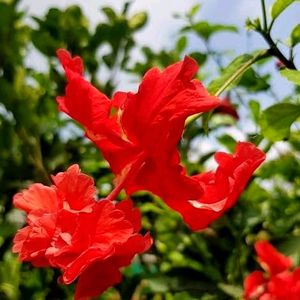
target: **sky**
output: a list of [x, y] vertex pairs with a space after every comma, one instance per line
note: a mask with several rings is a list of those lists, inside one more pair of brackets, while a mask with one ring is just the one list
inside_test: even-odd
[[[142, 11], [147, 11], [149, 18], [147, 26], [136, 34], [136, 39], [139, 45], [147, 45], [156, 50], [164, 48], [172, 48], [174, 41], [178, 36], [178, 30], [182, 25], [182, 21], [174, 18], [174, 13], [184, 13], [190, 9], [193, 5], [201, 3], [201, 9], [198, 15], [198, 20], [206, 20], [213, 23], [230, 24], [236, 25], [239, 29], [239, 33], [226, 33], [218, 34], [211, 39], [211, 48], [219, 50], [236, 50], [232, 54], [232, 58], [244, 53], [249, 53], [252, 51], [263, 48], [267, 46], [260, 36], [256, 33], [252, 32], [250, 33], [245, 30], [244, 25], [247, 18], [253, 19], [261, 16], [260, 0], [141, 0], [134, 0], [131, 6], [131, 13]], [[105, 6], [110, 6], [115, 8], [120, 11], [126, 1], [122, 0], [103, 0], [99, 1], [93, 0], [22, 0], [20, 6], [28, 11], [29, 15], [38, 16], [45, 14], [48, 8], [52, 6], [63, 8], [75, 4], [80, 5], [85, 13], [88, 17], [91, 24], [94, 25], [101, 21], [100, 7]], [[287, 42], [288, 35], [297, 23], [299, 23], [300, 9], [300, 2], [293, 4], [293, 8], [287, 9], [275, 23], [272, 34], [275, 40], [280, 39]], [[272, 85], [275, 93], [279, 99], [290, 93], [292, 86], [288, 81], [280, 76], [275, 66], [275, 60], [267, 65], [266, 70], [272, 72]], [[240, 124], [240, 129], [232, 128], [227, 132], [241, 141], [243, 138], [242, 131], [252, 131], [251, 125], [247, 124]], [[121, 75], [118, 88], [122, 90], [135, 89], [137, 83], [129, 80]], [[33, 51], [28, 58], [28, 64], [40, 69], [43, 63], [37, 52]], [[188, 49], [197, 50], [201, 50], [203, 46], [198, 38], [191, 36]], [[265, 108], [276, 101], [275, 100], [262, 94], [260, 101]], [[214, 143], [208, 140], [199, 144], [201, 148], [210, 151]], [[212, 63], [205, 65], [205, 72], [213, 72], [215, 67]], [[266, 0], [266, 4], [269, 13], [272, 0]], [[300, 54], [295, 58], [299, 67], [300, 65]], [[300, 49], [298, 45], [298, 52], [300, 53]]]
[[[212, 49], [229, 50], [235, 49], [235, 53], [232, 53], [232, 59], [237, 55], [250, 52], [266, 46], [266, 44], [258, 34], [253, 32], [249, 33], [244, 28], [245, 21], [248, 17], [252, 19], [260, 16], [261, 12], [260, 4], [260, 0], [154, 0], [134, 0], [131, 9], [132, 14], [139, 11], [147, 11], [149, 16], [149, 21], [145, 29], [139, 31], [136, 35], [137, 42], [141, 45], [147, 45], [156, 50], [173, 46], [178, 33], [178, 29], [182, 26], [182, 21], [174, 18], [173, 15], [179, 12], [184, 13], [192, 6], [199, 3], [202, 5], [198, 18], [204, 20], [214, 23], [218, 23], [233, 24], [239, 27], [239, 33], [226, 33], [218, 34], [212, 38], [211, 45]], [[80, 5], [85, 13], [88, 17], [92, 25], [97, 24], [101, 19], [100, 7], [108, 5], [121, 10], [125, 0], [45, 0], [22, 0], [20, 6], [28, 11], [29, 15], [38, 16], [45, 14], [48, 8], [52, 6], [63, 8], [73, 4]], [[273, 28], [273, 36], [287, 41], [288, 34], [291, 30], [299, 21], [300, 9], [300, 3], [293, 4], [293, 9], [289, 9], [283, 13]], [[285, 79], [281, 79], [273, 64], [270, 68], [274, 75], [274, 88], [276, 93], [279, 97], [283, 97], [290, 90], [291, 86]], [[203, 47], [200, 40], [195, 37], [191, 37], [188, 49], [196, 50]], [[37, 52], [28, 58], [29, 63], [36, 67], [41, 67]], [[266, 0], [267, 7], [271, 6], [273, 0]], [[125, 88], [128, 83], [124, 80], [125, 84], [121, 82], [120, 87]], [[300, 57], [296, 57], [297, 62], [300, 64]], [[211, 64], [208, 68], [215, 68]]]

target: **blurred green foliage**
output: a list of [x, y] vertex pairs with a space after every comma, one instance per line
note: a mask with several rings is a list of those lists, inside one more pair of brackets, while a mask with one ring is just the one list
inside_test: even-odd
[[[17, 229], [24, 225], [24, 216], [12, 207], [12, 198], [15, 193], [33, 182], [50, 183], [49, 175], [64, 170], [72, 163], [79, 163], [83, 171], [94, 177], [101, 197], [109, 193], [112, 187], [112, 176], [108, 166], [94, 146], [84, 138], [80, 128], [67, 118], [59, 115], [55, 101], [56, 96], [62, 94], [65, 82], [55, 56], [56, 48], [64, 47], [82, 57], [85, 63], [87, 77], [100, 89], [110, 96], [115, 90], [118, 76], [123, 72], [129, 72], [139, 77], [152, 66], [164, 67], [180, 59], [186, 54], [191, 55], [205, 68], [205, 64], [212, 60], [219, 66], [219, 75], [209, 83], [210, 92], [215, 92], [221, 88], [233, 104], [239, 107], [241, 122], [252, 125], [253, 131], [246, 137], [270, 153], [270, 159], [260, 168], [235, 207], [208, 228], [200, 232], [191, 232], [183, 223], [180, 216], [168, 209], [161, 200], [146, 193], [138, 193], [133, 197], [143, 214], [143, 229], [151, 231], [155, 242], [150, 252], [135, 259], [132, 265], [124, 270], [124, 281], [101, 296], [102, 300], [116, 299], [191, 300], [195, 299], [208, 300], [241, 299], [243, 278], [256, 267], [252, 248], [254, 242], [261, 238], [269, 239], [285, 253], [292, 256], [296, 264], [300, 264], [300, 135], [297, 120], [299, 116], [299, 87], [291, 91], [290, 95], [264, 110], [259, 103], [265, 95], [272, 94], [272, 75], [261, 71], [261, 65], [269, 62], [270, 58], [261, 64], [245, 66], [256, 54], [246, 54], [237, 58], [228, 66], [222, 65], [222, 58], [225, 54], [210, 48], [209, 40], [216, 34], [229, 31], [235, 34], [238, 29], [232, 25], [212, 24], [199, 18], [200, 5], [192, 7], [186, 14], [176, 14], [185, 22], [172, 48], [155, 51], [146, 45], [140, 46], [136, 44], [135, 33], [143, 28], [147, 22], [146, 12], [130, 13], [130, 3], [125, 3], [120, 12], [104, 6], [99, 12], [105, 19], [93, 29], [88, 19], [77, 5], [65, 9], [51, 8], [43, 17], [33, 17], [34, 25], [27, 25], [25, 12], [18, 8], [18, 0], [0, 0], [0, 219], [0, 299], [12, 300], [21, 299], [72, 299], [73, 288], [57, 285], [58, 272], [48, 269], [37, 269], [28, 264], [21, 264], [11, 252], [12, 239]], [[200, 117], [188, 125], [180, 146], [183, 161], [190, 173], [202, 172], [215, 151], [205, 153], [196, 159], [190, 159], [193, 144], [209, 135], [215, 138], [216, 145], [232, 152], [236, 140], [223, 130], [240, 126], [232, 117], [213, 114]], [[26, 61], [33, 51], [38, 51], [41, 60], [45, 61], [47, 71], [41, 71], [28, 67]], [[272, 9], [272, 24], [293, 1], [276, 0]], [[194, 35], [200, 39], [206, 50], [189, 51], [189, 37]], [[280, 73], [295, 84], [299, 85], [300, 72], [286, 69]], [[299, 24], [291, 33], [291, 49], [299, 43]], [[248, 28], [258, 30], [261, 22], [248, 20]], [[141, 52], [142, 61], [133, 60], [132, 50]], [[99, 72], [105, 72], [107, 79], [99, 81]], [[226, 82], [236, 74], [235, 80], [226, 86]]]

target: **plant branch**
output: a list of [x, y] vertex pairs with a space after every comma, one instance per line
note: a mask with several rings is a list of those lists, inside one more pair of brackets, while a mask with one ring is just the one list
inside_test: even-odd
[[267, 23], [267, 17], [265, 4], [265, 0], [261, 0], [262, 11], [263, 19], [263, 30], [266, 31], [267, 31], [268, 26]]
[[268, 44], [270, 46], [270, 50], [269, 50], [271, 55], [277, 57], [286, 67], [290, 69], [297, 70], [297, 69], [291, 57], [291, 59], [286, 58], [283, 54], [279, 49], [276, 44], [273, 40], [270, 34], [270, 32], [266, 31], [258, 31], [262, 36]]

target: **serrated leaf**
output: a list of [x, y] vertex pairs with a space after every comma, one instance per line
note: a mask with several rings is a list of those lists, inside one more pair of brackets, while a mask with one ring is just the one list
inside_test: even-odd
[[[230, 82], [230, 86], [231, 86], [237, 82], [240, 78], [243, 73], [234, 78], [232, 77], [236, 74], [245, 67], [246, 67], [249, 62], [249, 61], [253, 59], [253, 56], [248, 54], [244, 54], [236, 58], [225, 68], [220, 77], [214, 80], [209, 84], [208, 89], [211, 94], [216, 94], [220, 88]], [[233, 78], [233, 81], [230, 80]], [[248, 69], [247, 67], [245, 71]]]
[[280, 71], [280, 74], [290, 81], [297, 85], [300, 85], [300, 71], [292, 70], [288, 69], [284, 69]]
[[281, 104], [276, 104], [268, 108], [263, 112], [261, 117], [260, 122], [262, 133], [265, 137], [274, 142], [288, 138], [290, 133], [290, 128], [292, 124], [300, 115], [300, 105], [293, 104], [289, 103], [279, 103]]
[[276, 0], [273, 5], [271, 9], [271, 15], [273, 19], [275, 19], [290, 5], [294, 2], [296, 1], [294, 0]]
[[300, 43], [300, 24], [299, 24], [295, 26], [291, 34], [291, 42], [292, 46], [294, 46], [299, 43]]

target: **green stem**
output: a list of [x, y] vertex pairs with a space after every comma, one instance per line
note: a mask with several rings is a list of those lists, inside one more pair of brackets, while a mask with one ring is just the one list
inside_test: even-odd
[[263, 28], [266, 32], [268, 27], [267, 22], [267, 17], [265, 4], [265, 0], [261, 0], [262, 11], [263, 15]]
[[269, 32], [262, 31], [264, 32], [258, 31], [262, 36], [268, 44], [270, 47], [269, 51], [271, 55], [276, 57], [289, 69], [297, 70], [297, 69], [292, 59], [287, 59], [279, 49], [273, 40]]

